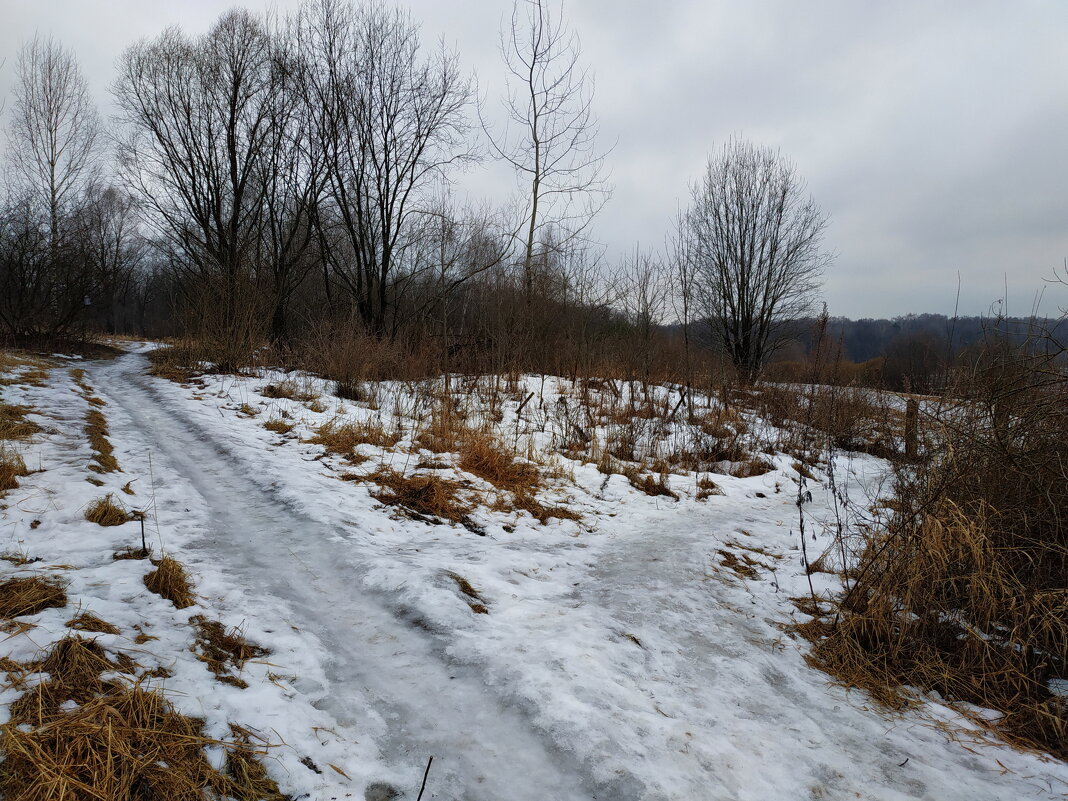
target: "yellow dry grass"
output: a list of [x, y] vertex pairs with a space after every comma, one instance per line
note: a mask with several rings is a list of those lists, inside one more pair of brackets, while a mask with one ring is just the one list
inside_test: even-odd
[[34, 410], [30, 407], [23, 405], [0, 403], [0, 440], [24, 440], [41, 431], [41, 427], [34, 422], [26, 419], [26, 415]]
[[121, 629], [103, 620], [90, 612], [84, 612], [67, 622], [66, 627], [76, 630], [96, 633], [119, 634]]
[[171, 557], [163, 556], [160, 560], [153, 560], [156, 569], [151, 572], [144, 577], [145, 586], [154, 593], [172, 602], [176, 608], [181, 609], [191, 606], [195, 601], [195, 597], [190, 579], [181, 563]]
[[8, 579], [0, 583], [0, 618], [11, 618], [23, 615], [35, 614], [49, 608], [66, 606], [67, 598], [64, 586], [60, 581], [50, 577], [33, 576]]
[[92, 409], [87, 412], [85, 431], [94, 454], [94, 465], [90, 465], [90, 469], [100, 473], [120, 471], [119, 465], [113, 454], [113, 446], [107, 438], [109, 432], [106, 419], [98, 409]]
[[113, 494], [108, 494], [89, 505], [84, 514], [85, 519], [89, 521], [105, 527], [121, 525], [135, 518], [122, 503], [117, 500]]
[[378, 484], [381, 489], [373, 494], [375, 498], [387, 504], [403, 507], [419, 515], [425, 515], [456, 522], [463, 522], [472, 506], [459, 498], [460, 484], [434, 475], [422, 475], [406, 476], [386, 466], [381, 466], [367, 479]]
[[0, 494], [7, 490], [14, 489], [19, 487], [18, 477], [23, 477], [30, 474], [23, 458], [20, 453], [5, 444], [0, 444]]
[[295, 424], [280, 418], [273, 418], [264, 422], [263, 427], [268, 430], [280, 434], [288, 434], [295, 426]]
[[488, 614], [488, 608], [485, 600], [476, 588], [466, 579], [462, 576], [452, 571], [446, 571], [445, 574], [456, 583], [457, 587], [464, 597], [464, 599], [474, 613], [479, 614]]
[[380, 420], [350, 423], [334, 419], [317, 427], [313, 436], [305, 442], [312, 444], [321, 444], [328, 451], [351, 459], [357, 446], [365, 444], [386, 448], [396, 444], [400, 437], [385, 432]]
[[[284, 797], [258, 761], [247, 730], [232, 726], [233, 741], [219, 743], [204, 736], [202, 721], [179, 714], [161, 693], [146, 688], [142, 681], [103, 680], [106, 673], [133, 673], [138, 666], [125, 653], [113, 662], [94, 641], [69, 636], [56, 644], [44, 660], [19, 669], [46, 672], [50, 678], [29, 690], [12, 704], [12, 719], [0, 728], [0, 748], [6, 756], [0, 766], [0, 797], [16, 801], [142, 801], [161, 798], [170, 801], [220, 801], [225, 798], [246, 801], [284, 801]], [[227, 765], [221, 773], [210, 765], [204, 749], [210, 745], [227, 748]]]

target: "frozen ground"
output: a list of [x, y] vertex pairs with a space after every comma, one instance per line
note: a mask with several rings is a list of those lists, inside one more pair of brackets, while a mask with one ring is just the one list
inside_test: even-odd
[[[88, 381], [102, 398], [123, 473], [107, 478], [118, 486], [134, 477], [138, 504], [151, 501], [161, 543], [190, 567], [209, 613], [274, 651], [267, 662], [246, 667], [247, 691], [219, 685], [190, 654], [170, 663], [175, 675], [164, 684], [181, 710], [222, 728], [229, 718], [255, 727], [281, 746], [267, 764], [284, 791], [310, 798], [385, 797], [384, 783], [413, 800], [428, 756], [435, 756], [425, 798], [497, 801], [531, 799], [850, 799], [966, 801], [1063, 798], [1068, 794], [1068, 767], [977, 738], [951, 739], [936, 723], [955, 719], [949, 709], [931, 703], [923, 713], [890, 718], [873, 709], [862, 693], [836, 688], [803, 661], [805, 645], [782, 631], [798, 615], [788, 597], [806, 593], [789, 460], [776, 459], [780, 470], [752, 478], [715, 477], [726, 494], [699, 501], [681, 479], [672, 484], [681, 500], [647, 497], [616, 475], [607, 480], [591, 465], [567, 464], [573, 475], [555, 490], [556, 500], [582, 513], [582, 522], [552, 520], [545, 527], [526, 515], [482, 510], [474, 515], [484, 537], [462, 527], [411, 521], [373, 499], [367, 484], [337, 480], [348, 467], [302, 440], [308, 428], [338, 415], [337, 400], [318, 413], [295, 401], [261, 397], [266, 379], [205, 376], [201, 387], [185, 387], [147, 376], [142, 352], [84, 365]], [[102, 530], [80, 519], [83, 506], [104, 491], [85, 483], [84, 404], [57, 370], [49, 388], [18, 388], [28, 403], [49, 411], [54, 432], [35, 447], [45, 472], [29, 477], [4, 500], [5, 545], [87, 570], [72, 571], [95, 613], [123, 628], [152, 620], [159, 653], [183, 653], [179, 623], [199, 607], [179, 612], [142, 588], [137, 562], [110, 562], [112, 548], [132, 541], [136, 524]], [[70, 610], [50, 610], [37, 616], [39, 628], [5, 641], [6, 652], [22, 657], [61, 630]], [[474, 614], [449, 572], [466, 578], [484, 597], [488, 614]], [[754, 559], [757, 576], [745, 580], [723, 565], [723, 552]], [[289, 437], [271, 433], [261, 423], [284, 410], [299, 425]], [[875, 480], [881, 464], [867, 457], [851, 462], [859, 483]], [[369, 450], [372, 461], [391, 460], [399, 470], [410, 457]], [[818, 492], [808, 511], [813, 518], [826, 517], [823, 494]], [[371, 412], [346, 402], [343, 417], [365, 417]], [[299, 761], [307, 756], [324, 771], [317, 775]]]

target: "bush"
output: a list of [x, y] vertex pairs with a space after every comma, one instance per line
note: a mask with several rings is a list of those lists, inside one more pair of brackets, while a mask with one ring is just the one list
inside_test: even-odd
[[904, 702], [903, 684], [936, 691], [946, 698], [997, 710], [1003, 715], [997, 721], [979, 720], [1009, 740], [1068, 757], [1068, 702], [1050, 691], [1050, 680], [1068, 677], [1068, 480], [1068, 381], [1051, 357], [1037, 357], [1026, 351], [988, 351], [975, 368], [957, 384], [954, 402], [931, 416], [937, 442], [925, 464], [900, 463], [895, 470], [897, 502], [887, 524], [867, 535], [864, 550], [835, 622], [812, 628], [818, 636], [812, 660], [843, 680], [866, 688], [888, 703]]

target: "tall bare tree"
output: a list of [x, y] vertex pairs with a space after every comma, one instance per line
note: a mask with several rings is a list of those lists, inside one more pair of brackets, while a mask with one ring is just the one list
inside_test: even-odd
[[311, 62], [304, 76], [306, 106], [317, 119], [316, 135], [325, 160], [327, 180], [319, 220], [331, 233], [323, 239], [335, 244], [325, 250], [335, 278], [352, 296], [360, 319], [374, 336], [387, 337], [396, 334], [395, 293], [409, 266], [408, 260], [421, 216], [438, 183], [453, 165], [470, 158], [465, 110], [471, 98], [470, 81], [461, 74], [456, 58], [443, 48], [424, 56], [416, 26], [406, 12], [369, 2], [356, 6], [344, 0], [312, 0], [301, 10], [300, 51]]
[[709, 159], [704, 176], [691, 187], [692, 203], [688, 216], [703, 309], [736, 369], [745, 380], [754, 381], [769, 354], [780, 344], [781, 322], [808, 314], [821, 283], [822, 271], [832, 257], [821, 248], [828, 219], [807, 192], [792, 162], [773, 149], [734, 139]]
[[176, 28], [167, 29], [156, 40], [138, 42], [123, 54], [114, 91], [128, 134], [123, 150], [123, 172], [149, 212], [156, 230], [188, 271], [200, 278], [218, 282], [224, 325], [229, 326], [240, 316], [238, 306], [241, 288], [252, 276], [265, 205], [264, 163], [269, 148], [279, 144], [272, 126], [277, 99], [271, 37], [263, 21], [244, 9], [235, 9], [223, 15], [204, 36], [192, 40]]
[[610, 195], [603, 169], [605, 153], [596, 148], [598, 125], [592, 110], [593, 78], [580, 63], [581, 52], [577, 36], [567, 30], [562, 19], [562, 5], [551, 0], [515, 0], [509, 30], [502, 32], [500, 49], [507, 70], [508, 88], [503, 104], [507, 122], [503, 130], [496, 134], [483, 116], [483, 127], [495, 153], [515, 170], [522, 194], [523, 220], [518, 232], [522, 242], [523, 284], [529, 304], [533, 296], [538, 249], [551, 242], [557, 247], [565, 247], [583, 232]]
[[97, 164], [100, 129], [99, 116], [73, 52], [65, 49], [54, 39], [35, 38], [23, 46], [17, 59], [12, 120], [9, 129], [9, 154], [16, 171], [27, 183], [32, 195], [47, 212], [50, 241], [54, 247], [59, 241], [61, 217], [85, 188], [92, 177]]

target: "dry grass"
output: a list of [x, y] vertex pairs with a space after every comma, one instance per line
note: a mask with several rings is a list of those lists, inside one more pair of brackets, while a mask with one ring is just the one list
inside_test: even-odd
[[295, 427], [295, 423], [289, 422], [281, 418], [272, 418], [263, 423], [264, 428], [275, 433], [282, 434], [288, 434]]
[[34, 422], [26, 419], [26, 415], [33, 411], [31, 407], [13, 404], [0, 403], [0, 440], [24, 440], [41, 431], [41, 427]]
[[538, 520], [542, 525], [546, 525], [552, 519], [581, 521], [581, 515], [577, 512], [562, 506], [551, 506], [543, 504], [532, 494], [525, 492], [517, 492], [512, 497], [512, 506], [516, 509], [526, 511]]
[[1046, 750], [1062, 759], [1068, 757], [1068, 700], [1050, 691], [1050, 679], [1068, 679], [1068, 528], [1065, 523], [1068, 495], [1063, 466], [1068, 462], [1068, 379], [1046, 359], [1025, 352], [995, 350], [978, 358], [976, 372], [962, 378], [947, 412], [935, 418], [938, 445], [920, 462], [903, 461], [895, 468], [897, 503], [881, 524], [861, 533], [862, 556], [848, 571], [852, 580], [833, 621], [817, 620], [803, 632], [815, 640], [811, 661], [844, 682], [865, 688], [885, 704], [902, 705], [911, 698], [904, 686], [938, 691], [943, 698], [999, 711], [1000, 718], [977, 717], [975, 721], [1015, 744]]
[[23, 477], [30, 474], [23, 458], [17, 451], [3, 443], [0, 447], [0, 493], [19, 487], [18, 477]]
[[176, 608], [181, 609], [191, 606], [195, 601], [195, 596], [190, 579], [181, 563], [171, 557], [164, 556], [158, 560], [153, 560], [156, 569], [144, 576], [144, 584], [152, 592], [172, 602]]
[[[48, 673], [49, 677], [14, 701], [11, 721], [0, 728], [0, 748], [6, 756], [0, 766], [0, 797], [14, 801], [147, 801], [197, 801], [231, 799], [246, 801], [283, 801], [283, 797], [258, 763], [245, 731], [234, 728], [234, 742], [219, 743], [203, 736], [203, 722], [177, 713], [161, 693], [147, 690], [138, 682], [134, 684], [101, 678], [105, 673], [132, 673], [138, 666], [125, 654], [113, 662], [94, 641], [71, 636], [56, 643], [47, 657], [29, 668]], [[228, 757], [225, 773], [213, 769], [203, 749], [210, 745], [227, 747]], [[75, 701], [74, 708], [63, 707], [66, 701]]]
[[113, 454], [113, 446], [107, 438], [109, 432], [106, 419], [98, 409], [92, 409], [87, 412], [85, 431], [94, 454], [93, 459], [96, 465], [90, 465], [90, 469], [100, 473], [120, 471], [118, 463]]
[[115, 498], [113, 494], [109, 493], [91, 504], [86, 510], [84, 514], [85, 519], [101, 526], [118, 526], [135, 519], [135, 515], [131, 514], [123, 504]]
[[348, 458], [354, 457], [354, 449], [360, 445], [367, 444], [383, 448], [390, 447], [398, 442], [400, 437], [385, 432], [379, 420], [354, 423], [343, 423], [335, 419], [327, 422], [316, 428], [313, 436], [305, 442], [312, 444], [321, 444], [329, 452]]
[[120, 629], [89, 612], [84, 612], [67, 622], [66, 626], [72, 629], [94, 633], [121, 634]]
[[541, 486], [541, 475], [536, 465], [517, 460], [514, 454], [508, 452], [501, 442], [487, 432], [469, 432], [459, 444], [460, 468], [481, 478], [492, 484], [498, 489], [518, 494], [531, 494]]
[[203, 354], [196, 344], [187, 342], [174, 344], [151, 351], [148, 355], [152, 375], [179, 383], [187, 383], [197, 372], [196, 367], [203, 359]]
[[707, 500], [710, 497], [718, 495], [723, 496], [724, 492], [715, 482], [708, 478], [699, 478], [696, 485], [697, 489], [696, 500], [701, 501]]
[[741, 557], [730, 551], [720, 549], [716, 552], [720, 555], [720, 565], [731, 570], [740, 577], [748, 579], [759, 578], [759, 573], [755, 568], [761, 564], [742, 553]]
[[733, 463], [729, 470], [729, 475], [739, 478], [748, 478], [763, 475], [776, 469], [774, 465], [769, 461], [761, 457], [752, 457], [743, 461]]
[[190, 623], [195, 627], [196, 635], [194, 651], [199, 659], [207, 664], [209, 669], [219, 681], [243, 689], [248, 687], [247, 683], [237, 675], [248, 660], [265, 656], [271, 652], [267, 649], [248, 642], [238, 629], [227, 629], [219, 621], [211, 621], [199, 614], [190, 618]]
[[414, 513], [455, 522], [463, 522], [473, 507], [459, 498], [460, 484], [434, 475], [420, 475], [406, 476], [386, 466], [381, 466], [367, 478], [382, 488], [372, 496], [384, 503], [405, 508]]
[[668, 484], [668, 475], [662, 474], [655, 476], [648, 474], [643, 475], [635, 468], [624, 472], [633, 487], [647, 495], [655, 497], [659, 496], [668, 497], [674, 500], [679, 500], [679, 495], [672, 490]]
[[148, 558], [151, 554], [151, 549], [142, 549], [138, 547], [129, 546], [119, 551], [113, 553], [113, 560], [117, 561], [124, 560], [138, 560]]
[[287, 379], [274, 384], [267, 384], [259, 390], [259, 394], [266, 398], [279, 399], [288, 399], [303, 402], [310, 402], [320, 399], [320, 393], [308, 384], [302, 386], [292, 379]]
[[444, 574], [454, 581], [472, 611], [478, 614], [488, 614], [488, 608], [485, 600], [478, 591], [463, 576], [451, 571], [446, 571]]
[[67, 597], [64, 585], [55, 579], [37, 576], [14, 578], [0, 582], [0, 618], [11, 618], [19, 616], [35, 614], [49, 608], [60, 608], [67, 605]]

